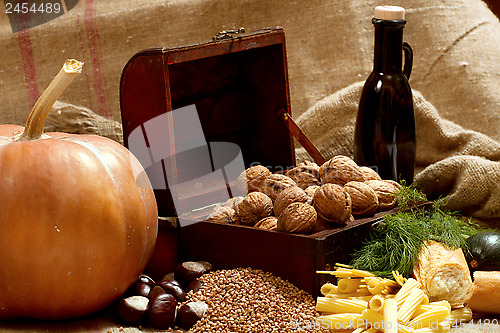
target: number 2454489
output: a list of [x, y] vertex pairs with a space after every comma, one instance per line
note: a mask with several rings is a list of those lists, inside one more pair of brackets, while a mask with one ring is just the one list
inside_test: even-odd
[[14, 3], [6, 2], [5, 5], [7, 14], [16, 14], [39, 13], [45, 13], [49, 14], [54, 13], [59, 13], [62, 11], [61, 4], [56, 2], [55, 3], [47, 2], [43, 2], [38, 4], [34, 3], [33, 4], [27, 3]]

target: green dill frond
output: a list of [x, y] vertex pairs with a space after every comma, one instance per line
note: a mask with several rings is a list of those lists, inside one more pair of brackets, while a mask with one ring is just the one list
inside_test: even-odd
[[[391, 278], [393, 271], [397, 271], [406, 277], [410, 277], [421, 248], [426, 241], [433, 240], [443, 243], [453, 249], [466, 247], [465, 238], [479, 231], [480, 227], [469, 219], [464, 218], [456, 213], [442, 210], [439, 203], [429, 208], [411, 209], [401, 210], [391, 215], [384, 216], [382, 220], [374, 225], [374, 229], [367, 240], [363, 243], [360, 249], [354, 253], [351, 264], [354, 268], [368, 270], [379, 276]], [[401, 193], [413, 203], [425, 201], [425, 195], [420, 195], [416, 189], [403, 186]]]

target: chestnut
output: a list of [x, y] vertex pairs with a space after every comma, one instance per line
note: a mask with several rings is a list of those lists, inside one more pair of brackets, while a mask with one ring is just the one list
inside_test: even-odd
[[148, 296], [149, 300], [157, 295], [161, 294], [165, 294], [167, 293], [161, 286], [157, 285], [152, 288]]
[[141, 274], [139, 277], [137, 282], [141, 282], [146, 284], [150, 286], [150, 287], [154, 287], [155, 283], [155, 281], [150, 277], [144, 274]]
[[178, 311], [177, 316], [176, 323], [178, 327], [188, 330], [199, 320], [204, 316], [209, 306], [204, 302], [198, 301], [196, 302], [189, 302], [181, 305]]
[[166, 280], [168, 281], [161, 281], [156, 285], [162, 288], [165, 292], [174, 296], [178, 302], [182, 302], [186, 301], [186, 293], [183, 289], [179, 282], [175, 280], [169, 280], [171, 281]]
[[207, 265], [200, 262], [188, 261], [178, 265], [175, 270], [174, 275], [175, 275], [175, 279], [179, 281], [182, 285], [186, 287], [193, 281], [200, 277], [204, 274], [208, 272]]
[[152, 288], [150, 285], [143, 282], [137, 282], [132, 288], [132, 295], [148, 297], [149, 294]]
[[149, 299], [143, 296], [128, 296], [130, 297], [121, 298], [116, 304], [115, 311], [117, 316], [120, 321], [126, 324], [135, 325], [139, 325], [145, 321], [147, 311], [148, 307]]
[[173, 272], [171, 272], [169, 273], [162, 277], [164, 278], [160, 279], [162, 280], [160, 281], [173, 280], [175, 279], [175, 275], [174, 277], [175, 273]]
[[187, 292], [192, 291], [195, 293], [201, 288], [202, 284], [202, 282], [198, 279], [196, 279], [189, 284], [186, 289]]
[[167, 294], [160, 294], [153, 297], [149, 300], [149, 306], [147, 311], [149, 320], [154, 327], [158, 329], [167, 329], [173, 326], [175, 322], [177, 311], [177, 305], [178, 303], [174, 296]]

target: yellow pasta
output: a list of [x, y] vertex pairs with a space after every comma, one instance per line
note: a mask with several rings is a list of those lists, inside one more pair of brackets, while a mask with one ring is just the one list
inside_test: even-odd
[[415, 331], [412, 328], [403, 324], [399, 323], [398, 326], [398, 333], [412, 333]]
[[418, 307], [415, 311], [412, 316], [412, 319], [424, 313], [425, 312], [436, 308], [445, 307], [450, 311], [451, 311], [451, 306], [449, 302], [445, 300], [441, 300], [443, 301], [438, 301], [427, 304], [423, 304]]
[[364, 310], [360, 318], [362, 322], [360, 322], [364, 327], [369, 328], [374, 328], [380, 330], [382, 330], [384, 319], [381, 313], [375, 311], [370, 309], [365, 309], [367, 310]]
[[377, 312], [381, 312], [383, 309], [385, 299], [380, 295], [373, 295], [369, 301], [368, 303], [368, 307], [373, 310]]
[[411, 318], [416, 309], [424, 302], [427, 297], [422, 290], [418, 288], [414, 288], [406, 298], [398, 310], [398, 320], [404, 323], [408, 322]]
[[327, 294], [334, 293], [336, 292], [337, 286], [334, 285], [330, 283], [326, 283], [321, 287], [320, 291], [323, 296], [326, 296]]
[[364, 270], [360, 270], [349, 268], [348, 267], [350, 266], [342, 265], [337, 265], [336, 269], [332, 271], [316, 271], [317, 274], [326, 274], [333, 275], [339, 278], [345, 278], [349, 277], [353, 278], [358, 277], [360, 278], [365, 277], [369, 277], [376, 276], [372, 273]]
[[415, 333], [443, 333], [451, 331], [448, 329], [446, 330], [445, 328], [444, 330], [440, 328], [433, 328], [426, 327], [412, 331]]
[[438, 324], [450, 316], [450, 311], [447, 307], [443, 306], [438, 306], [421, 314], [416, 317], [409, 322], [409, 325], [416, 330], [422, 328], [430, 327], [431, 328], [438, 327]]
[[350, 313], [342, 313], [344, 314], [339, 314], [323, 315], [316, 318], [316, 319], [320, 324], [322, 328], [331, 330], [336, 331], [341, 331], [350, 329], [353, 330], [357, 328], [356, 325], [361, 315], [362, 314]]
[[356, 279], [340, 278], [342, 279], [338, 279], [337, 288], [337, 293], [352, 293], [357, 291], [361, 283], [361, 279]]
[[403, 286], [407, 279], [403, 277], [400, 273], [396, 271], [392, 271], [392, 274], [396, 282], [401, 286]]
[[399, 287], [399, 284], [396, 282], [388, 279], [377, 277], [367, 277], [363, 279], [366, 281], [367, 288], [370, 292], [370, 293], [374, 295], [377, 294], [386, 294], [393, 291], [394, 289]]
[[366, 333], [377, 333], [382, 331], [374, 328], [369, 328], [361, 332]]
[[394, 299], [388, 299], [384, 302], [383, 317], [384, 325], [383, 329], [384, 333], [397, 333], [398, 331], [398, 324], [397, 301]]
[[398, 310], [406, 298], [410, 293], [412, 289], [419, 288], [419, 284], [415, 279], [411, 278], [409, 278], [404, 284], [401, 288], [396, 294], [395, 297], [396, 302], [397, 300], [397, 304]]
[[461, 308], [455, 309], [450, 312], [450, 315], [447, 320], [450, 325], [453, 326], [457, 326], [461, 324], [462, 323], [470, 322], [472, 319], [472, 310], [467, 306]]
[[343, 293], [329, 294], [325, 297], [334, 298], [340, 298], [358, 300], [362, 300], [368, 302], [369, 302], [372, 297], [373, 297], [371, 294], [365, 295], [361, 293], [357, 292], [356, 293], [342, 294]]
[[368, 307], [368, 302], [362, 300], [344, 299], [340, 298], [324, 297], [317, 297], [316, 311], [320, 312], [335, 313], [361, 313]]

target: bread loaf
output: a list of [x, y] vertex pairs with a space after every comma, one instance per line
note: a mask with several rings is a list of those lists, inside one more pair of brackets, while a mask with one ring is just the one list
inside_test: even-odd
[[450, 249], [440, 242], [430, 241], [425, 243], [419, 254], [418, 260], [415, 264], [413, 272], [416, 280], [420, 283], [421, 287], [431, 301], [447, 300], [453, 307], [457, 307], [462, 305], [468, 301], [472, 295], [473, 285], [468, 266], [462, 250], [459, 248], [455, 250]]
[[469, 307], [475, 312], [488, 313], [500, 314], [500, 271], [474, 271], [474, 283], [472, 296], [468, 303]]

